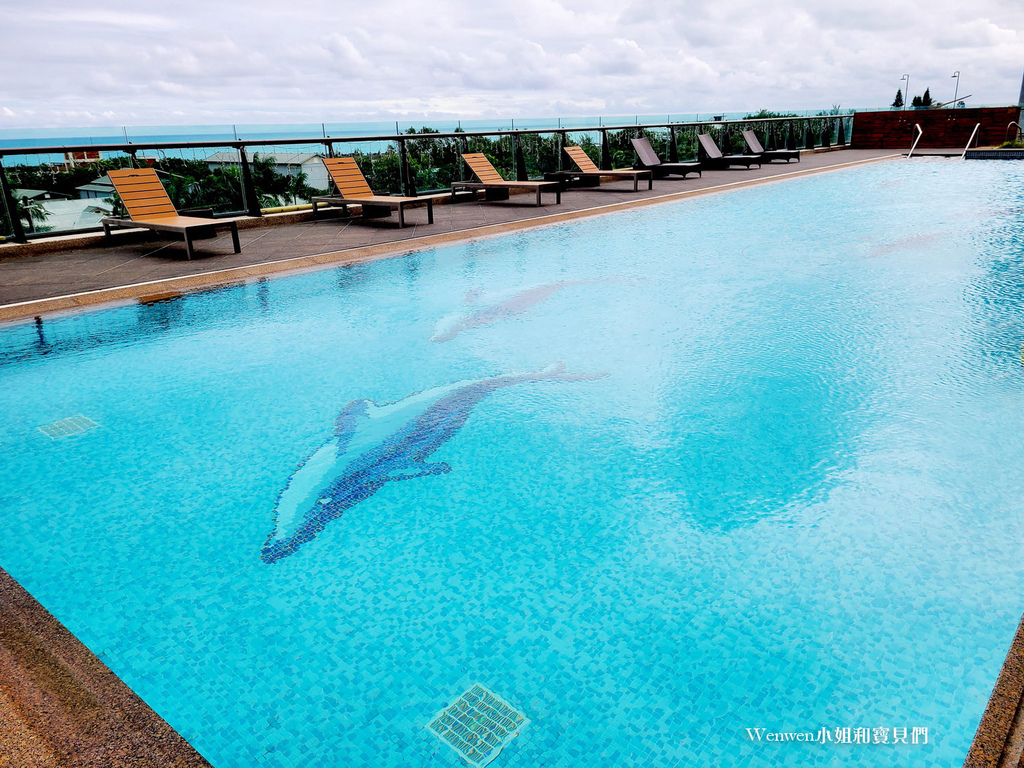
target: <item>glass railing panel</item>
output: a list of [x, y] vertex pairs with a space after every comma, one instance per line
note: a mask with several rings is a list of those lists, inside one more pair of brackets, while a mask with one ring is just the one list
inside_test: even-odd
[[451, 183], [462, 180], [463, 176], [461, 154], [462, 150], [460, 140], [456, 138], [436, 138], [431, 136], [430, 129], [419, 129], [416, 134], [406, 134], [411, 137], [405, 141], [410, 169], [413, 174], [415, 190], [420, 194], [450, 189]]
[[98, 230], [104, 216], [119, 215], [119, 201], [106, 175], [108, 170], [131, 166], [131, 158], [126, 154], [114, 152], [78, 151], [59, 154], [22, 155], [5, 158], [5, 175], [15, 211], [10, 211], [4, 206], [2, 228], [6, 237], [14, 233], [13, 216], [17, 215], [26, 236]]
[[246, 148], [255, 190], [261, 209], [272, 210], [309, 204], [313, 195], [327, 195], [331, 185], [323, 160], [327, 151], [322, 143], [309, 144], [251, 145]]

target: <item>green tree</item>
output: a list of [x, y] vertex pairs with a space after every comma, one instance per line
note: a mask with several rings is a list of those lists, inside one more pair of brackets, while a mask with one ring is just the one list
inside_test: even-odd
[[928, 107], [933, 106], [933, 101], [930, 95], [930, 89], [927, 88], [922, 96], [914, 96], [911, 103], [911, 107]]
[[904, 101], [902, 91], [901, 89], [898, 89], [896, 96], [891, 106], [898, 108], [904, 106]]

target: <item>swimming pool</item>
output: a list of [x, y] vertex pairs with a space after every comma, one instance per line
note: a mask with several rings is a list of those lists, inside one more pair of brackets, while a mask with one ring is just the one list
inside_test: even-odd
[[[462, 759], [429, 728], [440, 711], [478, 683], [525, 718], [491, 765], [951, 765], [963, 759], [1021, 613], [1024, 458], [1021, 345], [1024, 335], [1024, 174], [1017, 164], [890, 162], [360, 265], [2, 329], [0, 449], [4, 455], [0, 564], [215, 765], [463, 765]], [[830, 733], [827, 743], [768, 741], [753, 731]], [[79, 415], [78, 434], [52, 438], [38, 429]]]

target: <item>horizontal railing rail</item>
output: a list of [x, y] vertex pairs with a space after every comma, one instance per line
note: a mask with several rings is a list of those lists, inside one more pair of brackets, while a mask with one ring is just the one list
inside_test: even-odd
[[[232, 139], [189, 141], [132, 141], [98, 144], [56, 144], [44, 146], [0, 147], [0, 204], [6, 208], [11, 233], [16, 242], [26, 242], [29, 237], [49, 236], [71, 232], [96, 231], [83, 229], [26, 233], [21, 223], [22, 215], [7, 178], [4, 160], [37, 156], [57, 156], [72, 157], [77, 153], [117, 153], [126, 156], [132, 165], [161, 159], [152, 157], [138, 158], [140, 152], [191, 151], [209, 149], [231, 149], [237, 151], [240, 174], [242, 209], [230, 213], [246, 213], [255, 217], [262, 215], [248, 151], [271, 147], [320, 146], [326, 156], [335, 156], [335, 145], [397, 144], [401, 194], [408, 196], [418, 195], [408, 155], [408, 142], [447, 140], [467, 141], [480, 138], [511, 139], [515, 180], [527, 180], [527, 165], [522, 156], [522, 137], [547, 135], [560, 137], [556, 163], [559, 170], [564, 170], [565, 159], [561, 150], [570, 134], [601, 135], [600, 168], [610, 170], [613, 162], [608, 147], [608, 134], [668, 130], [670, 161], [677, 161], [677, 133], [681, 131], [709, 129], [731, 133], [739, 126], [761, 128], [784, 126], [785, 139], [792, 149], [846, 144], [848, 132], [846, 123], [854, 118], [852, 112], [832, 115], [763, 117], [722, 120], [712, 120], [562, 127], [539, 127], [443, 132], [401, 133], [370, 135], [325, 135], [288, 138]], [[44, 162], [35, 165], [61, 165]]]

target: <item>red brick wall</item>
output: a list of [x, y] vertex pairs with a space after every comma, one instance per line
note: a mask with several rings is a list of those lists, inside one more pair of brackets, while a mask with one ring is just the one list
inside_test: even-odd
[[923, 131], [919, 148], [961, 148], [966, 145], [975, 126], [981, 124], [977, 143], [980, 147], [1002, 144], [1008, 123], [1018, 120], [1021, 111], [1018, 106], [1002, 107], [961, 109], [914, 109], [873, 112], [859, 112], [855, 114], [851, 142], [852, 148], [878, 148], [909, 149], [916, 134], [913, 125], [918, 123]]

